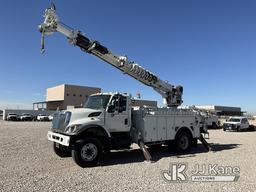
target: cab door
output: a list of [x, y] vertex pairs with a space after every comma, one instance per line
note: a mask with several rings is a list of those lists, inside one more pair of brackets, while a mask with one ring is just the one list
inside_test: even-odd
[[247, 119], [245, 118], [244, 117], [241, 121], [241, 127], [242, 129], [246, 129], [249, 128], [249, 123]]
[[117, 95], [112, 96], [111, 100], [107, 109], [105, 123], [107, 129], [111, 132], [126, 132], [130, 131], [129, 110], [129, 109], [127, 101], [128, 101], [127, 97], [120, 94], [115, 94]]

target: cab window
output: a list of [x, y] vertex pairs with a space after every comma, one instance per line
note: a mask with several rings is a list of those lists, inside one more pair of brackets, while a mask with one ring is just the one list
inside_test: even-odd
[[245, 124], [248, 122], [247, 119], [242, 119], [242, 123]]
[[124, 96], [120, 95], [117, 95], [113, 96], [111, 101], [110, 103], [109, 112], [119, 111], [117, 112], [121, 113], [123, 113], [121, 112], [126, 111], [127, 98]]
[[119, 108], [119, 112], [127, 111], [126, 110], [127, 97], [121, 96], [119, 100], [119, 104], [120, 104]]

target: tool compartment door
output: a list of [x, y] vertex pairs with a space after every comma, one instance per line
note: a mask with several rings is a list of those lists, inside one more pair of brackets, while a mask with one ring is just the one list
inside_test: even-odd
[[167, 117], [165, 116], [159, 115], [161, 116], [157, 116], [157, 121], [156, 125], [157, 127], [157, 139], [158, 141], [162, 141], [167, 140], [167, 126], [166, 128], [167, 122]]
[[144, 119], [144, 135], [143, 133], [144, 137], [144, 142], [152, 142], [157, 141], [157, 117], [153, 116], [145, 116]]
[[175, 117], [176, 116], [172, 115], [168, 117], [167, 122], [167, 140], [174, 140], [175, 138], [175, 133], [176, 135], [175, 128]]

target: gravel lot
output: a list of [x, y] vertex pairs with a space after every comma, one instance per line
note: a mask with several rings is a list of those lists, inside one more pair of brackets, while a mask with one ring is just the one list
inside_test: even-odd
[[[116, 151], [104, 157], [102, 166], [91, 168], [81, 168], [76, 165], [71, 158], [59, 158], [53, 152], [51, 143], [47, 141], [46, 136], [47, 131], [50, 126], [50, 122], [6, 122], [0, 120], [0, 191], [87, 191], [189, 191], [223, 191], [227, 192], [232, 191], [256, 191], [256, 174], [255, 170], [256, 166], [256, 132], [224, 132], [221, 130], [210, 130], [210, 138], [208, 141], [212, 146], [212, 152], [206, 152], [201, 144], [189, 154], [183, 155], [178, 155], [163, 148], [159, 151], [150, 151], [155, 161], [152, 163], [145, 162], [141, 151], [135, 147], [129, 151]], [[187, 163], [188, 165], [187, 175], [191, 177], [191, 171], [196, 164], [216, 164], [226, 166], [240, 166], [240, 179], [236, 182], [195, 182], [189, 181], [180, 183], [174, 182], [166, 182], [162, 176], [162, 170], [169, 170], [169, 164], [174, 162]]]

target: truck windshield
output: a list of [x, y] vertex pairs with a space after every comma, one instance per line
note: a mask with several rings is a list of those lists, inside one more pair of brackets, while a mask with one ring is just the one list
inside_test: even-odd
[[227, 121], [231, 122], [240, 122], [240, 119], [232, 118]]
[[93, 96], [89, 96], [84, 105], [85, 108], [97, 109], [101, 109], [104, 108], [105, 110], [110, 99], [111, 95], [95, 95]]

